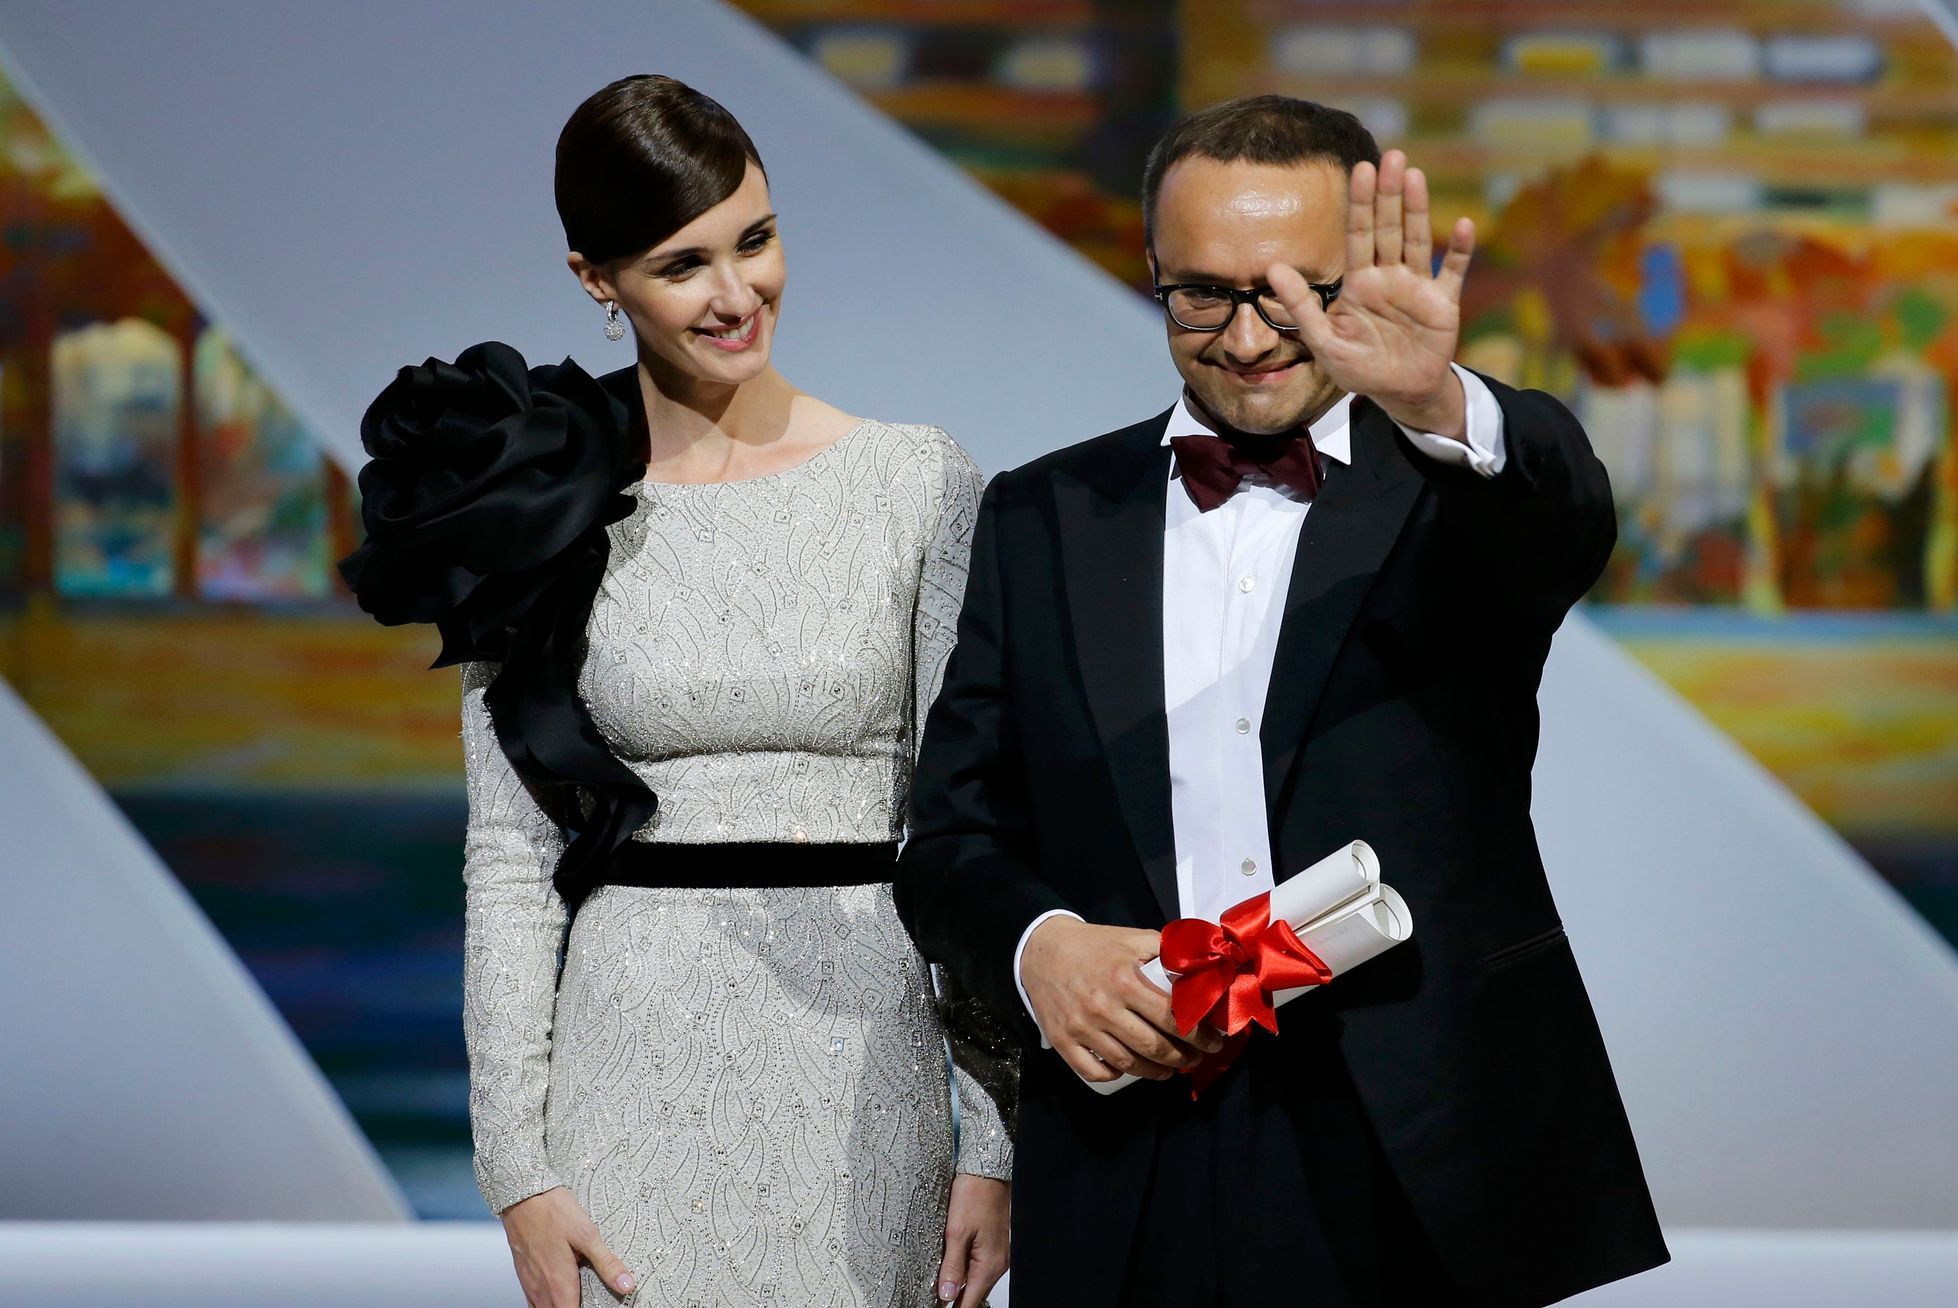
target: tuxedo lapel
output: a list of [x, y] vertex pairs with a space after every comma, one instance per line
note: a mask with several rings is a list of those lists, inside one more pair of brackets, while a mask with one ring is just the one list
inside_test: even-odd
[[1167, 920], [1180, 916], [1171, 810], [1162, 621], [1165, 499], [1171, 452], [1160, 443], [1168, 413], [1116, 435], [1094, 460], [1054, 471], [1053, 480], [1067, 601], [1083, 688], [1123, 814], [1147, 878]]
[[1399, 447], [1393, 422], [1379, 407], [1363, 397], [1355, 400], [1351, 420], [1351, 461], [1344, 466], [1334, 462], [1303, 523], [1289, 585], [1260, 732], [1269, 820], [1275, 833], [1302, 742], [1334, 662], [1374, 578], [1398, 536], [1423, 482]]

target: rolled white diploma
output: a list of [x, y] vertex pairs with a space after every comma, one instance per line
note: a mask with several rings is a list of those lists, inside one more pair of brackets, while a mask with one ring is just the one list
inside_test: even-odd
[[[1365, 842], [1355, 841], [1276, 886], [1271, 893], [1270, 919], [1287, 921], [1300, 939], [1338, 977], [1411, 937], [1411, 911], [1396, 891], [1381, 882], [1377, 856]], [[1142, 974], [1167, 993], [1172, 982], [1157, 958], [1142, 965]], [[1127, 1074], [1107, 1082], [1084, 1082], [1100, 1094], [1113, 1093], [1140, 1078]], [[1273, 1006], [1280, 1006], [1318, 986], [1307, 986], [1273, 992]]]

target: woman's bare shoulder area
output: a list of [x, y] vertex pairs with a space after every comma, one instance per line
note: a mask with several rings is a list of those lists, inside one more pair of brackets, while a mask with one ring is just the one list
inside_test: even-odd
[[796, 431], [797, 444], [820, 448], [843, 438], [865, 425], [866, 419], [849, 413], [813, 395], [802, 393], [793, 398], [791, 409], [791, 426]]

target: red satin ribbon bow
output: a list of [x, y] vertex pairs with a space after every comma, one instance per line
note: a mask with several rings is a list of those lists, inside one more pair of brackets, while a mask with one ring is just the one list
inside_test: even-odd
[[1327, 983], [1334, 977], [1330, 968], [1300, 940], [1288, 922], [1271, 920], [1269, 892], [1243, 901], [1226, 912], [1220, 924], [1200, 919], [1176, 919], [1163, 928], [1160, 960], [1164, 970], [1175, 975], [1171, 991], [1172, 1010], [1178, 1029], [1187, 1035], [1205, 1020], [1227, 1036], [1225, 1047], [1191, 1070], [1193, 1099], [1228, 1068], [1245, 1046], [1253, 1023], [1276, 1035], [1277, 1029], [1273, 992]]

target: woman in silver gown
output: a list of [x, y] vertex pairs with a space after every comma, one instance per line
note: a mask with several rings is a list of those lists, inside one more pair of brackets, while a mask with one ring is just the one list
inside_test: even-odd
[[[363, 421], [365, 545], [342, 566], [362, 604], [383, 621], [436, 621], [445, 640], [439, 665], [461, 663], [468, 800], [464, 998], [476, 1174], [532, 1305], [979, 1304], [1005, 1267], [1013, 1053], [976, 1003], [937, 1000], [929, 971], [897, 921], [888, 885], [917, 739], [953, 640], [980, 480], [972, 461], [938, 428], [855, 419], [790, 386], [768, 362], [785, 269], [765, 177], [749, 139], [718, 104], [667, 78], [637, 77], [607, 86], [574, 114], [558, 144], [557, 195], [579, 281], [636, 335], [638, 364], [593, 380], [571, 364], [533, 369], [496, 342], [403, 372]], [[961, 1111], [955, 1155], [946, 1058], [947, 1036]]]

